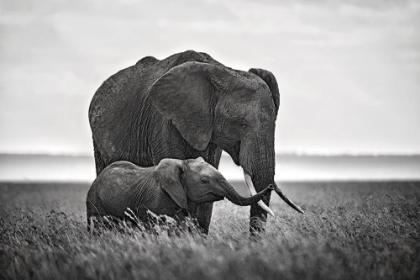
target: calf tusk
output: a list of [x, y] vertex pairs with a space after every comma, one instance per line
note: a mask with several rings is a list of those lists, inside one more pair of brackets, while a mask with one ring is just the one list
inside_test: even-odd
[[[257, 193], [255, 188], [252, 182], [251, 176], [244, 170], [243, 169], [245, 181], [249, 189], [252, 196], [256, 194]], [[275, 217], [273, 211], [261, 200], [256, 203], [262, 208], [262, 209], [272, 216]]]

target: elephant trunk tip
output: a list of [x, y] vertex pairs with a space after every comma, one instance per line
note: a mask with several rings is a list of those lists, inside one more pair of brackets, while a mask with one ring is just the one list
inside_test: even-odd
[[237, 205], [246, 206], [246, 205], [250, 205], [254, 203], [257, 203], [264, 210], [269, 214], [274, 217], [275, 216], [272, 210], [261, 200], [263, 196], [275, 189], [276, 188], [271, 185], [260, 192], [259, 193], [253, 192], [250, 197], [243, 197], [237, 193], [235, 189], [226, 182], [224, 185], [225, 185], [226, 195], [225, 197], [232, 202]]

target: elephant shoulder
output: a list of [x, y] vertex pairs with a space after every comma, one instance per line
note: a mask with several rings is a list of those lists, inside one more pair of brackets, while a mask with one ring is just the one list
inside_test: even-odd
[[193, 50], [188, 50], [184, 52], [178, 54], [177, 61], [177, 65], [187, 62], [193, 61], [202, 62], [207, 62], [207, 57], [202, 55], [199, 53]]
[[138, 61], [135, 65], [138, 67], [145, 67], [153, 65], [159, 61], [159, 60], [152, 56], [146, 56]]
[[206, 53], [202, 52], [199, 52], [200, 56], [205, 58], [206, 62], [207, 63], [217, 65], [224, 66], [223, 64], [216, 60], [212, 57]]
[[197, 52], [193, 50], [189, 50], [182, 52], [172, 55], [161, 61], [162, 66], [168, 70], [172, 68], [187, 62], [198, 62], [211, 64], [222, 65], [222, 64], [214, 59], [209, 55], [207, 53], [201, 52]]

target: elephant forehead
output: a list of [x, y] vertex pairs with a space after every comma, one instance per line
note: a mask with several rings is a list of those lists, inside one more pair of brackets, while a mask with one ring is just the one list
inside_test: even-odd
[[200, 174], [200, 176], [213, 176], [217, 171], [214, 167], [207, 163], [199, 162], [194, 162], [191, 167], [191, 170]]

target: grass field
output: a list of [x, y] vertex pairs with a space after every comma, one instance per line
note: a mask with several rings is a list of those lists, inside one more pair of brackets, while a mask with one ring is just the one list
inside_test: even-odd
[[97, 236], [87, 234], [85, 216], [85, 196], [89, 186], [85, 184], [20, 184], [0, 183], [0, 278], [13, 279], [235, 279], [420, 279], [420, 182], [362, 182], [332, 183], [284, 183], [280, 185], [287, 195], [306, 210], [304, 216], [292, 210], [273, 193], [272, 208], [278, 217], [268, 219], [266, 232], [257, 238], [250, 238], [248, 231], [249, 207], [237, 207], [226, 201], [216, 202], [210, 233], [207, 237], [186, 234], [178, 237], [169, 237], [164, 231], [157, 236], [132, 230], [121, 233], [110, 231]]

